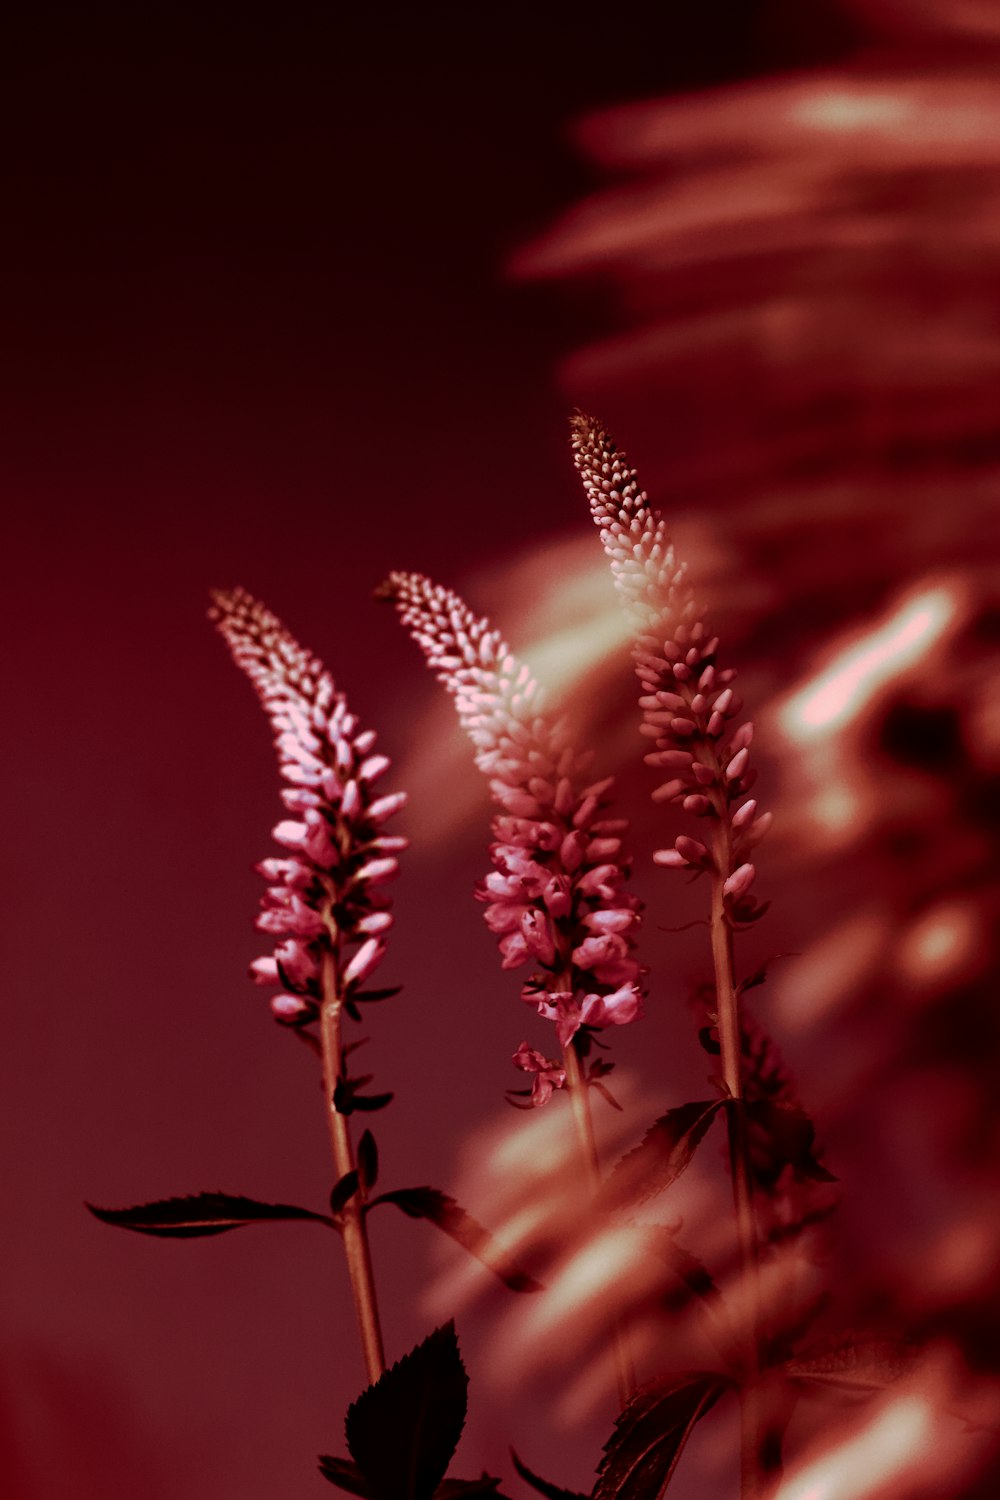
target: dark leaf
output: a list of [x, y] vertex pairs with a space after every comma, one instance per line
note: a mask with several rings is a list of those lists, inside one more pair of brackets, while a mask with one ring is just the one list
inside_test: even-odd
[[377, 1145], [371, 1131], [366, 1129], [362, 1134], [358, 1144], [357, 1155], [360, 1183], [367, 1193], [377, 1182], [379, 1162]]
[[356, 1464], [348, 1460], [325, 1455], [321, 1455], [318, 1460], [320, 1473], [325, 1479], [349, 1493], [369, 1500], [373, 1493], [363, 1478]]
[[392, 1203], [412, 1218], [429, 1220], [456, 1241], [491, 1270], [513, 1291], [534, 1292], [542, 1290], [541, 1284], [519, 1267], [481, 1224], [463, 1209], [450, 1195], [428, 1186], [383, 1193], [370, 1201], [369, 1208], [382, 1203]]
[[395, 1097], [391, 1092], [370, 1096], [362, 1096], [358, 1091], [372, 1080], [373, 1075], [366, 1075], [356, 1079], [337, 1078], [333, 1094], [334, 1109], [339, 1113], [346, 1116], [356, 1111], [372, 1112], [385, 1107]]
[[454, 1479], [445, 1479], [435, 1492], [434, 1500], [466, 1500], [466, 1497], [493, 1496], [495, 1500], [506, 1500], [499, 1490], [499, 1479], [491, 1477], [484, 1472], [480, 1479], [471, 1481]]
[[102, 1209], [89, 1204], [85, 1205], [94, 1216], [105, 1223], [143, 1233], [165, 1237], [194, 1237], [218, 1234], [256, 1222], [291, 1220], [309, 1220], [330, 1225], [330, 1218], [290, 1205], [261, 1203], [246, 1197], [204, 1192], [196, 1195], [169, 1199], [123, 1209]]
[[786, 1362], [784, 1368], [786, 1374], [796, 1381], [822, 1384], [857, 1391], [875, 1391], [887, 1388], [912, 1368], [919, 1352], [915, 1346], [886, 1339], [880, 1339], [859, 1333], [839, 1335]]
[[815, 1127], [801, 1106], [786, 1099], [762, 1099], [750, 1102], [746, 1106], [749, 1123], [764, 1133], [771, 1156], [773, 1168], [779, 1169], [790, 1164], [796, 1174], [816, 1181], [832, 1183], [838, 1180], [814, 1156]]
[[718, 1031], [715, 1025], [700, 1028], [698, 1034], [699, 1041], [704, 1050], [712, 1056], [721, 1056], [721, 1045], [718, 1039]]
[[612, 1107], [619, 1112], [623, 1112], [623, 1108], [604, 1084], [598, 1081], [590, 1080], [590, 1086], [594, 1088], [606, 1101]]
[[348, 1408], [345, 1424], [347, 1445], [374, 1500], [431, 1500], [444, 1477], [459, 1440], [465, 1421], [468, 1379], [460, 1356], [454, 1323], [449, 1321], [391, 1367]]
[[353, 993], [353, 1000], [360, 1002], [375, 1002], [392, 998], [401, 992], [403, 986], [394, 986]]
[[679, 1177], [689, 1164], [697, 1147], [724, 1101], [712, 1100], [685, 1104], [670, 1110], [650, 1127], [640, 1145], [624, 1156], [613, 1169], [602, 1190], [602, 1200], [609, 1208], [631, 1202], [641, 1202], [657, 1194]]
[[385, 1108], [394, 1098], [394, 1092], [387, 1092], [370, 1096], [355, 1096], [352, 1104], [353, 1110], [368, 1112], [374, 1112]]
[[359, 1173], [357, 1169], [351, 1169], [340, 1178], [331, 1193], [330, 1200], [331, 1211], [334, 1216], [338, 1215], [353, 1195], [357, 1192], [359, 1184]]
[[543, 1479], [531, 1471], [519, 1458], [515, 1451], [511, 1448], [511, 1458], [520, 1477], [548, 1500], [589, 1500], [586, 1496], [559, 1487]]
[[605, 1447], [592, 1500], [657, 1500], [673, 1475], [682, 1450], [696, 1422], [704, 1415], [729, 1383], [725, 1376], [710, 1372], [655, 1380], [636, 1392], [616, 1421], [616, 1430]]
[[770, 965], [781, 958], [790, 957], [798, 955], [789, 953], [790, 954], [775, 954], [763, 962], [760, 967], [737, 985], [737, 994], [742, 994], [752, 988], [757, 987], [765, 983]]

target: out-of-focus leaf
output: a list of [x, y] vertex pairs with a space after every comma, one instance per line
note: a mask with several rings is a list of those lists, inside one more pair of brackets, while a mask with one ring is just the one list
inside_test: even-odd
[[412, 1218], [429, 1220], [495, 1273], [512, 1291], [531, 1292], [542, 1290], [541, 1284], [519, 1267], [488, 1231], [449, 1195], [439, 1190], [424, 1186], [383, 1193], [369, 1202], [368, 1209], [383, 1203], [392, 1203]]
[[465, 1421], [468, 1379], [459, 1351], [454, 1324], [450, 1320], [392, 1366], [349, 1407], [345, 1422], [347, 1445], [373, 1500], [432, 1500], [456, 1449]]
[[861, 1333], [842, 1335], [813, 1347], [785, 1363], [783, 1372], [796, 1381], [818, 1383], [858, 1391], [877, 1391], [888, 1387], [912, 1369], [920, 1352], [914, 1345], [878, 1338]]
[[500, 1479], [489, 1476], [484, 1472], [478, 1480], [445, 1479], [435, 1492], [434, 1500], [464, 1500], [468, 1497], [485, 1496], [493, 1496], [497, 1500], [506, 1500], [499, 1490]]
[[370, 1131], [366, 1129], [362, 1134], [358, 1143], [357, 1156], [359, 1176], [361, 1185], [367, 1193], [377, 1183], [379, 1163], [378, 1150], [374, 1137]]
[[[717, 1295], [718, 1289], [711, 1275], [698, 1257], [677, 1242], [671, 1230], [658, 1226], [644, 1226], [647, 1232], [649, 1243], [655, 1253], [669, 1268], [687, 1293], [703, 1298], [709, 1298]], [[673, 1306], [688, 1299], [682, 1294], [676, 1295], [680, 1288], [672, 1288], [667, 1300]]]
[[340, 1178], [331, 1193], [330, 1200], [331, 1211], [335, 1216], [339, 1214], [351, 1197], [357, 1192], [359, 1184], [359, 1173], [357, 1169], [351, 1169]]
[[839, 1180], [818, 1161], [814, 1153], [815, 1127], [804, 1109], [796, 1103], [785, 1099], [759, 1099], [745, 1105], [749, 1122], [764, 1133], [773, 1156], [773, 1165], [778, 1168], [790, 1164], [797, 1175], [821, 1182], [833, 1183]]
[[299, 1220], [312, 1221], [330, 1225], [331, 1221], [328, 1217], [291, 1205], [262, 1203], [246, 1197], [204, 1192], [199, 1194], [168, 1199], [123, 1209], [102, 1209], [90, 1204], [85, 1205], [96, 1218], [107, 1224], [157, 1236], [181, 1238], [215, 1235], [256, 1222]]
[[543, 1479], [528, 1468], [520, 1459], [516, 1452], [511, 1448], [511, 1455], [515, 1468], [522, 1479], [548, 1500], [588, 1500], [587, 1496], [561, 1488]]
[[598, 1469], [598, 1476], [592, 1500], [657, 1500], [671, 1479], [684, 1446], [695, 1424], [710, 1408], [730, 1382], [726, 1377], [712, 1371], [655, 1380], [636, 1392], [616, 1421], [616, 1430], [605, 1445], [605, 1452]]
[[623, 1157], [612, 1170], [602, 1190], [601, 1201], [608, 1208], [631, 1202], [641, 1202], [657, 1194], [671, 1184], [687, 1168], [697, 1147], [724, 1101], [716, 1100], [689, 1103], [673, 1108], [654, 1122], [639, 1145]]

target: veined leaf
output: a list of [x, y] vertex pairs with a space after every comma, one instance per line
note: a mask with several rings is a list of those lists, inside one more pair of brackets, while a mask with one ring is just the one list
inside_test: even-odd
[[625, 1155], [612, 1170], [602, 1190], [600, 1201], [609, 1208], [644, 1201], [662, 1191], [680, 1176], [691, 1162], [694, 1152], [724, 1101], [717, 1099], [690, 1103], [675, 1107], [654, 1122], [639, 1145]]
[[348, 1410], [344, 1426], [348, 1447], [373, 1500], [433, 1500], [457, 1446], [466, 1416], [468, 1378], [461, 1358], [453, 1322], [447, 1322], [385, 1372], [376, 1383], [368, 1387]]
[[215, 1235], [256, 1222], [299, 1220], [319, 1222], [329, 1226], [332, 1222], [329, 1217], [290, 1205], [262, 1203], [246, 1197], [205, 1192], [195, 1195], [168, 1199], [123, 1209], [102, 1209], [90, 1204], [85, 1205], [96, 1218], [107, 1224], [157, 1236], [181, 1238]]
[[369, 1202], [368, 1209], [384, 1202], [394, 1204], [411, 1218], [428, 1220], [454, 1239], [498, 1276], [511, 1289], [522, 1293], [542, 1290], [540, 1283], [520, 1268], [487, 1230], [458, 1204], [455, 1199], [439, 1190], [424, 1186], [383, 1193]]
[[708, 1411], [730, 1382], [717, 1372], [703, 1372], [656, 1380], [637, 1391], [618, 1418], [615, 1432], [605, 1445], [605, 1453], [600, 1464], [592, 1500], [657, 1500], [673, 1475], [685, 1443], [698, 1420]]

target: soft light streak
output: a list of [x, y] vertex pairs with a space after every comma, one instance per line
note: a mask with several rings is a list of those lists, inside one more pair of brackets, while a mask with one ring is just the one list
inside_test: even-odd
[[780, 712], [780, 722], [788, 736], [802, 744], [843, 728], [863, 710], [883, 687], [918, 663], [938, 643], [955, 620], [958, 610], [956, 590], [942, 583], [905, 600], [884, 622], [869, 630], [841, 651], [823, 671], [787, 700]]
[[877, 1415], [857, 1434], [789, 1478], [777, 1491], [774, 1500], [866, 1500], [907, 1469], [919, 1464], [931, 1445], [935, 1414], [927, 1400], [917, 1395], [908, 1395], [895, 1400]]

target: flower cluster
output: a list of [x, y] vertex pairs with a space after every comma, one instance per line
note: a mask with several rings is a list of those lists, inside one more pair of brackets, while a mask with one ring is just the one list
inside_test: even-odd
[[[476, 617], [458, 595], [415, 573], [393, 572], [383, 586], [383, 595], [393, 600], [403, 622], [454, 699], [461, 723], [475, 745], [476, 759], [503, 811], [493, 821], [492, 871], [476, 888], [490, 930], [497, 934], [505, 970], [531, 962], [537, 968], [522, 990], [523, 998], [555, 1023], [559, 1044], [565, 1049], [580, 1029], [625, 1024], [641, 1016], [643, 973], [633, 953], [642, 903], [625, 889], [629, 867], [621, 849], [627, 822], [607, 816], [612, 778], [586, 784], [590, 756], [575, 753], [563, 724], [547, 718], [539, 685], [485, 619]], [[563, 1070], [523, 1044], [514, 1061], [536, 1075], [533, 1102], [543, 1103], [564, 1080]]]
[[735, 923], [753, 922], [766, 911], [749, 893], [757, 872], [748, 855], [770, 826], [771, 814], [759, 814], [755, 799], [738, 800], [750, 791], [757, 772], [748, 767], [753, 723], [731, 724], [743, 705], [733, 691], [734, 670], [717, 666], [718, 637], [710, 636], [696, 606], [683, 563], [678, 565], [662, 519], [650, 506], [634, 471], [607, 432], [595, 421], [579, 412], [571, 421], [573, 454], [635, 639], [633, 657], [642, 688], [643, 733], [655, 742], [645, 761], [669, 776], [653, 794], [655, 801], [680, 803], [686, 811], [710, 821], [708, 842], [682, 835], [653, 858], [666, 867], [716, 870], [723, 875], [723, 895], [728, 916]]
[[405, 793], [378, 795], [373, 789], [390, 764], [386, 756], [374, 753], [375, 732], [361, 729], [322, 663], [302, 648], [269, 610], [242, 589], [214, 592], [211, 615], [239, 667], [248, 675], [271, 721], [285, 787], [281, 796], [292, 817], [278, 823], [272, 834], [285, 856], [265, 859], [257, 868], [269, 883], [256, 926], [277, 940], [273, 952], [254, 961], [250, 971], [259, 984], [282, 986], [270, 1003], [277, 1020], [303, 1026], [317, 1019], [322, 1000], [334, 995], [347, 1002], [382, 959], [387, 932], [393, 920], [383, 885], [397, 873], [397, 853], [407, 845], [404, 837], [384, 834], [383, 825], [405, 803]]

